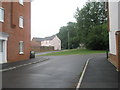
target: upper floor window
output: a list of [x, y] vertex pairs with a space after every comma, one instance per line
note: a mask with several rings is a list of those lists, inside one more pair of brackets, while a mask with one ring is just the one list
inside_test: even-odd
[[19, 19], [19, 27], [22, 28], [23, 28], [23, 23], [24, 21], [23, 16], [20, 16]]
[[24, 5], [23, 2], [24, 4], [24, 0], [19, 0], [19, 4]]
[[4, 22], [4, 8], [0, 7], [0, 22]]

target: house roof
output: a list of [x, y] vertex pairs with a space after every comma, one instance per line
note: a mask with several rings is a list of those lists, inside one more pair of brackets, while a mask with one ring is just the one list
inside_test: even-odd
[[49, 40], [53, 40], [56, 35], [53, 35], [53, 36], [42, 38], [38, 38], [34, 37], [33, 40], [38, 41], [42, 41]]

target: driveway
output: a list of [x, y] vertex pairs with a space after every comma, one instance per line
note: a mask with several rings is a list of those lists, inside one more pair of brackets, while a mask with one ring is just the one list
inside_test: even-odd
[[47, 61], [35, 64], [34, 64], [19, 68], [16, 69], [11, 71], [3, 72], [3, 88], [74, 88], [77, 84], [79, 80], [80, 71], [81, 73], [86, 61], [88, 58], [97, 57], [102, 57], [105, 55], [103, 54], [97, 54], [95, 55], [79, 55], [61, 56], [49, 56], [50, 59]]

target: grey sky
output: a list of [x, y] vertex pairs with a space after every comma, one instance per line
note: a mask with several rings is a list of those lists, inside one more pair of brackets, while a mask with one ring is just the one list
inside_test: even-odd
[[31, 30], [32, 37], [43, 37], [50, 36], [59, 32], [59, 28], [62, 26], [68, 25], [66, 24], [70, 21], [75, 22], [74, 15], [77, 7], [82, 8], [85, 3], [88, 0], [33, 0], [32, 4], [32, 8], [31, 11], [32, 9], [31, 15], [32, 13], [32, 21], [31, 26], [32, 24], [31, 28], [32, 32]]

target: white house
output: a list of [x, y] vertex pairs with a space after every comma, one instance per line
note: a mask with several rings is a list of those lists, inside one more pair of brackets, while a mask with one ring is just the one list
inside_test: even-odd
[[57, 35], [53, 35], [53, 36], [42, 38], [33, 38], [33, 41], [40, 42], [41, 46], [49, 46], [47, 47], [52, 46], [54, 47], [54, 50], [61, 50], [61, 41], [58, 37]]
[[110, 58], [108, 59], [118, 68], [116, 69], [120, 69], [120, 0], [114, 0], [116, 1], [110, 0], [109, 1], [109, 6], [108, 4], [109, 8], [109, 54]]

